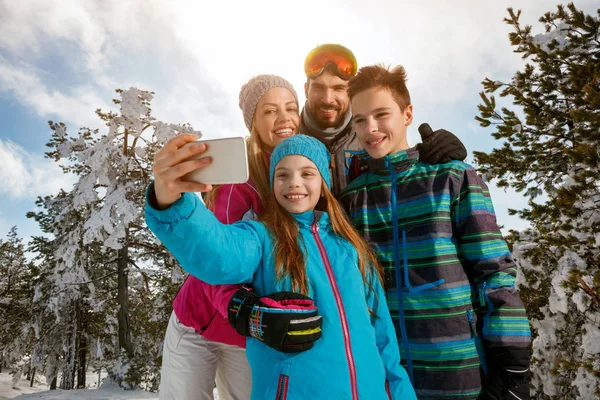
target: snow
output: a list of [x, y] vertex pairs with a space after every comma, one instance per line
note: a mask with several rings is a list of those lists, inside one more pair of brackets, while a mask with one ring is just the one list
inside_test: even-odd
[[584, 351], [584, 356], [592, 356], [596, 355], [600, 353], [600, 329], [596, 323], [586, 323], [584, 327], [585, 332], [582, 338], [582, 347]]
[[575, 292], [572, 297], [572, 300], [575, 304], [579, 312], [586, 312], [590, 304], [590, 298], [586, 293], [581, 290]]
[[12, 387], [13, 376], [5, 371], [0, 374], [0, 400], [11, 399], [24, 394], [34, 393], [42, 391], [47, 389], [46, 385], [38, 382], [36, 378], [33, 387], [29, 387], [29, 382], [24, 378], [20, 379], [15, 388]]
[[579, 367], [577, 371], [577, 375], [575, 380], [573, 381], [572, 385], [578, 387], [580, 399], [592, 399], [596, 398], [595, 392], [595, 388], [593, 383], [593, 376], [587, 371], [583, 367]]
[[[13, 378], [9, 373], [3, 372], [0, 375], [0, 400], [13, 399], [25, 400], [30, 399], [57, 400], [128, 400], [139, 399], [158, 400], [158, 393], [152, 393], [140, 390], [125, 390], [120, 388], [114, 384], [108, 383], [103, 383], [100, 388], [96, 389], [62, 390], [59, 389], [50, 391], [45, 383], [45, 379], [41, 377], [42, 383], [36, 377], [33, 387], [29, 387], [29, 382], [23, 378], [18, 382], [15, 388], [12, 387], [11, 382]], [[92, 379], [88, 380], [95, 385], [97, 381], [97, 375], [93, 374], [87, 374]], [[215, 400], [220, 399], [215, 388], [214, 395]]]
[[560, 312], [566, 314], [568, 311], [568, 303], [569, 297], [565, 289], [562, 284], [564, 281], [568, 280], [569, 276], [569, 269], [560, 266], [551, 280], [552, 288], [551, 294], [549, 300], [549, 308], [552, 313], [556, 313]]
[[[555, 333], [560, 327], [564, 326], [564, 319], [561, 313], [553, 318], [548, 316], [547, 310], [542, 310], [547, 317], [540, 321], [532, 320], [531, 325], [538, 330], [538, 337], [534, 339], [532, 344], [533, 350], [533, 356], [539, 360], [551, 359], [549, 361], [554, 360], [555, 356], [552, 352], [548, 352], [548, 349], [556, 348], [557, 342], [557, 338]], [[556, 395], [557, 391], [555, 384], [555, 377], [543, 370], [543, 366], [538, 363], [531, 366], [532, 374], [532, 382], [535, 387], [542, 387], [545, 395], [552, 396]]]
[[47, 391], [29, 394], [16, 397], [16, 399], [22, 400], [26, 399], [69, 400], [81, 399], [82, 400], [119, 400], [142, 399], [149, 399], [158, 400], [158, 393], [151, 393], [139, 390], [131, 391], [127, 391], [116, 386], [111, 386], [106, 387], [104, 386], [98, 389], [60, 390]]
[[573, 177], [567, 174], [566, 174], [562, 176], [563, 183], [563, 187], [568, 188], [576, 185], [577, 183]]

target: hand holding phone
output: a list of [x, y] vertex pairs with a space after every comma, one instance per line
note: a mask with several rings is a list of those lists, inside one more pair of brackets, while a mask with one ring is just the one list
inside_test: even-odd
[[153, 167], [154, 177], [154, 193], [156, 201], [156, 205], [159, 209], [163, 209], [167, 208], [181, 197], [181, 193], [186, 192], [205, 192], [211, 189], [211, 185], [185, 181], [181, 178], [186, 174], [210, 164], [212, 160], [208, 157], [201, 157], [206, 151], [206, 146], [202, 144], [196, 144], [192, 145], [199, 137], [194, 134], [184, 134], [173, 137], [165, 143], [165, 144], [155, 155]]
[[195, 143], [204, 143], [207, 147], [207, 151], [191, 158], [188, 160], [210, 157], [212, 161], [209, 165], [204, 166], [188, 173], [182, 177], [182, 181], [195, 182], [205, 184], [231, 184], [246, 183], [249, 177], [246, 141], [241, 137], [233, 137], [231, 138], [224, 138], [203, 140], [186, 144], [184, 148]]

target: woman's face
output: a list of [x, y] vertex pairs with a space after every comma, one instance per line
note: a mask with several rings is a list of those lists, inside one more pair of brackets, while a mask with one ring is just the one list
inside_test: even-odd
[[257, 105], [254, 120], [254, 127], [267, 151], [272, 151], [277, 144], [289, 137], [298, 133], [299, 125], [299, 107], [296, 98], [288, 89], [276, 87], [270, 89], [262, 96]]

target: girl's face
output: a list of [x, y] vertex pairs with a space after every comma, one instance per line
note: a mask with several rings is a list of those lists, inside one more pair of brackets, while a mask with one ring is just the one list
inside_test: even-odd
[[281, 160], [276, 166], [273, 181], [273, 192], [279, 204], [287, 211], [293, 214], [297, 214], [313, 210], [321, 197], [323, 181], [319, 171], [315, 164], [306, 157], [299, 155], [288, 155]]
[[271, 152], [275, 146], [285, 139], [297, 133], [299, 128], [299, 107], [296, 98], [288, 89], [276, 87], [266, 91], [259, 101], [255, 112], [254, 127], [266, 149]]

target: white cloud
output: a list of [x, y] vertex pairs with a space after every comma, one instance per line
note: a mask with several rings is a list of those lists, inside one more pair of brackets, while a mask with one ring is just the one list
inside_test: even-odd
[[49, 89], [43, 78], [43, 73], [28, 65], [23, 65], [18, 66], [12, 65], [6, 60], [0, 57], [0, 90], [11, 91], [16, 99], [27, 108], [31, 108], [40, 116], [46, 118], [56, 118], [67, 123], [72, 123], [78, 126], [99, 127], [103, 125], [95, 113], [96, 108], [108, 108], [107, 103], [91, 87], [86, 85], [78, 86], [62, 91]]
[[64, 174], [55, 162], [51, 160], [43, 158], [39, 155], [35, 154], [31, 154], [19, 146], [7, 140], [0, 140], [0, 160], [2, 160], [2, 166], [0, 169], [0, 196], [6, 196], [13, 199], [29, 199], [41, 196], [56, 194], [61, 188], [69, 190], [75, 182], [74, 176]]
[[[55, 102], [68, 110], [76, 104], [79, 95], [88, 95], [77, 109], [87, 109], [87, 115], [104, 104], [113, 89], [135, 86], [157, 92], [157, 100], [176, 107], [170, 110], [174, 117], [182, 116], [188, 120], [201, 119], [201, 123], [219, 131], [243, 130], [243, 124], [229, 120], [240, 117], [236, 99], [239, 89], [251, 76], [262, 73], [278, 73], [294, 83], [303, 100], [303, 57], [316, 44], [327, 42], [343, 43], [354, 51], [361, 66], [377, 62], [406, 65], [409, 77], [409, 87], [417, 105], [461, 107], [465, 97], [481, 90], [480, 82], [486, 75], [506, 79], [521, 63], [519, 56], [512, 53], [507, 36], [510, 29], [502, 20], [512, 2], [504, 0], [491, 3], [466, 0], [451, 2], [439, 1], [406, 3], [389, 0], [372, 1], [368, 7], [359, 0], [325, 2], [312, 0], [281, 2], [275, 0], [219, 2], [159, 1], [122, 1], [110, 0], [99, 2], [29, 0], [0, 3], [0, 47], [12, 56], [3, 63], [4, 81], [14, 81], [10, 88], [22, 102], [35, 108], [44, 116]], [[80, 87], [54, 87], [51, 76], [35, 69], [36, 62], [52, 51], [58, 52], [71, 69], [89, 77]], [[555, 8], [553, 0], [527, 0], [517, 4], [523, 11], [522, 21], [533, 24], [542, 13]], [[17, 88], [23, 80], [33, 86], [46, 86], [41, 95]], [[176, 118], [167, 118], [170, 122], [183, 122]], [[221, 119], [217, 124], [208, 118]]]
[[[161, 113], [168, 122], [206, 121], [210, 118], [219, 122], [207, 124], [217, 132], [242, 128], [244, 124], [236, 124], [239, 114], [235, 96], [227, 93], [216, 79], [207, 72], [197, 60], [193, 58], [174, 36], [175, 18], [170, 7], [159, 1], [137, 2], [108, 1], [96, 2], [63, 1], [51, 2], [30, 0], [25, 2], [0, 2], [0, 91], [8, 91], [19, 102], [44, 117], [50, 117], [76, 126], [102, 127], [101, 122], [94, 112], [97, 108], [116, 109], [109, 99], [115, 97], [114, 89], [134, 86], [156, 92], [160, 103], [168, 105], [170, 114]], [[71, 83], [68, 78], [57, 81], [56, 76], [70, 73], [75, 76]]]

